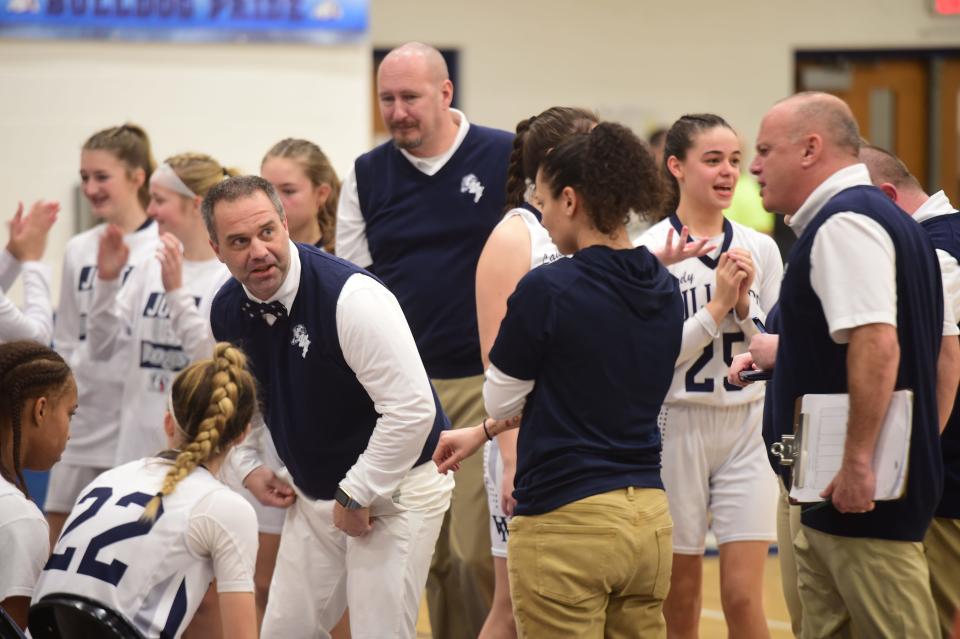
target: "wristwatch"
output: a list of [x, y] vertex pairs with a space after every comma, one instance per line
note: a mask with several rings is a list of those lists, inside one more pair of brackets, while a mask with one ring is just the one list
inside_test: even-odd
[[345, 491], [342, 487], [338, 486], [334, 498], [341, 506], [348, 510], [354, 510], [364, 508], [364, 506], [352, 498], [350, 494]]

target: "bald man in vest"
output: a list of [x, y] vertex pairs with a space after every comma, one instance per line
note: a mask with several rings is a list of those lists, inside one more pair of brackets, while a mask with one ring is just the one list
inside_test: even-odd
[[[393, 139], [358, 158], [344, 182], [338, 209], [336, 254], [374, 272], [396, 296], [408, 320], [427, 371], [454, 428], [476, 425], [485, 417], [482, 398], [483, 373], [476, 316], [475, 270], [484, 242], [503, 214], [507, 168], [514, 135], [468, 122], [464, 113], [450, 107], [454, 90], [444, 60], [436, 49], [420, 43], [408, 43], [389, 52], [378, 69], [377, 85], [380, 114]], [[446, 639], [474, 639], [479, 633], [493, 598], [493, 569], [489, 537], [488, 510], [482, 476], [482, 459], [467, 461], [457, 475], [452, 506], [438, 542], [426, 591], [434, 637]]]
[[[872, 184], [866, 167], [859, 160], [860, 139], [857, 124], [846, 104], [832, 95], [809, 92], [789, 97], [770, 108], [762, 122], [751, 172], [757, 176], [765, 209], [783, 215], [799, 238], [789, 258], [779, 300], [780, 336], [776, 353], [776, 377], [773, 393], [773, 422], [780, 428], [793, 423], [795, 401], [806, 393], [849, 393], [850, 407], [841, 468], [822, 494], [830, 503], [802, 509], [800, 530], [794, 539], [805, 638], [845, 636], [894, 637], [933, 637], [939, 633], [922, 542], [943, 490], [936, 384], [943, 325], [943, 299], [937, 261], [931, 242], [923, 230]], [[893, 501], [874, 502], [875, 477], [872, 461], [880, 428], [895, 389], [910, 389], [914, 393], [908, 481], [903, 498]]]

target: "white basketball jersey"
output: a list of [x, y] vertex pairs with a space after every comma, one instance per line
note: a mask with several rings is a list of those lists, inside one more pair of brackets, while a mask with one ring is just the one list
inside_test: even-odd
[[514, 217], [520, 217], [525, 224], [530, 234], [531, 250], [531, 270], [541, 265], [550, 263], [564, 256], [560, 252], [551, 239], [548, 232], [534, 213], [527, 208], [520, 207], [509, 210], [504, 216], [500, 224]]
[[[709, 256], [688, 259], [667, 268], [679, 280], [684, 306], [685, 319], [681, 354], [665, 404], [680, 402], [718, 406], [732, 406], [762, 399], [765, 385], [756, 383], [742, 389], [726, 382], [727, 373], [734, 356], [746, 351], [751, 337], [759, 331], [752, 322], [753, 317], [765, 322], [767, 312], [777, 300], [783, 269], [778, 247], [771, 238], [739, 224], [725, 219], [723, 238], [716, 238], [718, 249]], [[739, 323], [733, 311], [720, 322], [717, 333], [711, 334], [695, 315], [710, 301], [716, 286], [715, 269], [721, 254], [731, 248], [743, 248], [752, 255], [756, 274], [749, 293], [751, 300], [751, 316]], [[675, 228], [675, 237], [679, 235], [681, 225], [675, 214], [650, 228], [637, 242], [653, 250], [664, 246], [669, 228]]]
[[179, 637], [196, 611], [214, 576], [212, 559], [198, 556], [187, 547], [186, 534], [191, 513], [198, 502], [215, 490], [230, 491], [202, 467], [198, 467], [179, 483], [173, 493], [163, 498], [161, 511], [152, 525], [138, 521], [145, 505], [159, 489], [171, 464], [157, 458], [148, 458], [132, 462], [103, 473], [84, 489], [66, 522], [62, 533], [35, 589], [33, 602], [50, 593], [73, 593], [98, 601], [124, 617], [146, 637]]
[[[121, 407], [116, 399], [121, 395], [123, 386], [125, 355], [117, 351], [109, 361], [93, 361], [86, 346], [87, 320], [93, 300], [94, 289], [97, 281], [96, 265], [99, 242], [107, 225], [101, 225], [70, 238], [66, 246], [63, 263], [60, 300], [55, 320], [54, 347], [70, 365], [78, 385], [78, 403], [82, 408], [71, 422], [71, 435], [62, 457], [63, 462], [77, 465], [106, 468], [114, 465]], [[152, 256], [156, 249], [158, 236], [157, 225], [153, 223], [145, 228], [125, 236], [124, 241], [130, 250], [129, 258], [121, 276], [126, 284], [135, 266]]]
[[184, 342], [173, 320], [161, 279], [159, 262], [151, 256], [134, 274], [130, 283], [119, 293], [117, 305], [129, 333], [130, 346], [126, 349], [125, 373], [126, 377], [122, 392], [121, 423], [116, 458], [118, 464], [155, 454], [166, 447], [162, 424], [166, 401], [177, 373], [199, 357], [212, 357], [214, 343], [209, 318], [213, 298], [230, 276], [225, 266], [217, 259], [198, 262], [183, 260], [182, 286], [193, 298], [200, 314], [205, 320], [203, 327], [194, 327], [204, 333], [193, 338], [206, 340], [207, 345], [203, 352], [192, 355], [184, 347]]

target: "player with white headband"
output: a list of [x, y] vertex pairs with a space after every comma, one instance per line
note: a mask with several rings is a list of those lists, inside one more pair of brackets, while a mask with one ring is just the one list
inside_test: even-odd
[[128, 258], [128, 250], [118, 229], [109, 226], [100, 243], [98, 261], [98, 282], [90, 321], [89, 346], [94, 359], [107, 359], [130, 344], [126, 351], [119, 440], [115, 463], [122, 463], [155, 453], [164, 447], [162, 433], [155, 427], [164, 410], [164, 399], [177, 372], [210, 352], [214, 343], [209, 324], [209, 306], [213, 296], [230, 275], [216, 258], [207, 241], [200, 210], [203, 195], [214, 185], [232, 173], [206, 154], [186, 153], [168, 158], [151, 176], [148, 215], [157, 222], [161, 236], [155, 258], [149, 258], [131, 276], [130, 285], [122, 287], [122, 269]]

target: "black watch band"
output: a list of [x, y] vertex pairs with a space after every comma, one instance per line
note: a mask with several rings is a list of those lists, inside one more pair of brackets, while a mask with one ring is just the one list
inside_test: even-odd
[[352, 498], [348, 493], [338, 486], [334, 498], [336, 502], [337, 502], [346, 509], [353, 510], [364, 508], [364, 506]]

